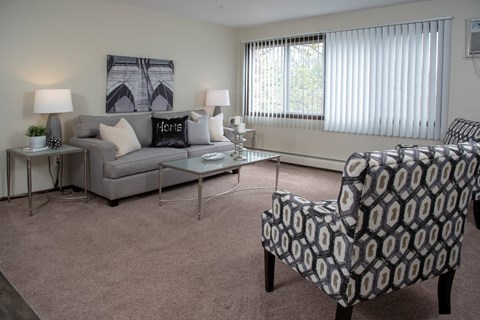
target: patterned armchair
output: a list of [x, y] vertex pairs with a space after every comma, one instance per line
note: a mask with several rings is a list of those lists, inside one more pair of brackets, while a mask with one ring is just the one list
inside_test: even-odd
[[262, 214], [262, 243], [265, 255], [265, 289], [269, 292], [273, 290], [275, 256], [337, 301], [336, 319], [350, 319], [355, 304], [439, 275], [438, 287], [439, 309], [440, 314], [450, 313], [450, 293], [455, 271], [459, 266], [464, 226], [469, 202], [480, 162], [480, 144], [470, 142], [462, 144], [410, 148], [377, 152], [353, 153], [347, 161], [343, 173], [341, 189], [337, 201], [323, 201], [313, 202], [285, 191], [273, 193], [272, 209]]
[[[478, 142], [480, 142], [480, 122], [457, 118], [452, 122], [447, 131], [445, 137], [443, 141], [444, 144], [454, 144], [458, 143], [467, 142], [471, 140]], [[477, 183], [474, 189], [473, 194], [473, 210], [476, 227], [480, 230], [480, 174], [477, 178]]]

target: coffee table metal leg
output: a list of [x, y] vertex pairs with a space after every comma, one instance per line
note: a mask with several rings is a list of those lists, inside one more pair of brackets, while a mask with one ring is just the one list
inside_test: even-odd
[[276, 168], [276, 174], [275, 187], [275, 191], [277, 191], [278, 187], [279, 170], [280, 166], [280, 157], [277, 157]]
[[198, 178], [198, 197], [197, 208], [198, 212], [197, 215], [199, 221], [201, 218], [202, 200], [202, 190], [203, 180], [203, 176], [199, 175]]

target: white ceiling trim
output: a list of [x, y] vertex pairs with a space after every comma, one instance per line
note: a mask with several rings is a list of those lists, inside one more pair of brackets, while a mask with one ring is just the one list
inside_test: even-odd
[[107, 2], [120, 3], [166, 13], [197, 20], [209, 22], [235, 28], [246, 27], [273, 22], [345, 12], [417, 2], [428, 1], [431, 0], [101, 0]]

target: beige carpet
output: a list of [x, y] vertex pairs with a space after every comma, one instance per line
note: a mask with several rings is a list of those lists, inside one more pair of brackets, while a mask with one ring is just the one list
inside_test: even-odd
[[[263, 251], [260, 241], [260, 213], [270, 207], [272, 189], [236, 192], [206, 203], [202, 221], [196, 221], [195, 202], [168, 203], [159, 208], [156, 193], [131, 198], [120, 202], [119, 207], [109, 208], [105, 200], [92, 195], [89, 203], [52, 201], [35, 212], [33, 218], [27, 215], [27, 201], [24, 197], [10, 202], [0, 202], [0, 269], [35, 311], [43, 319], [333, 319], [335, 311], [335, 302], [282, 263], [277, 262], [275, 292], [269, 293], [264, 292]], [[355, 319], [437, 319], [436, 278], [356, 306], [353, 315]], [[452, 296], [452, 314], [441, 319], [477, 319], [480, 314], [480, 230], [474, 229], [471, 213], [466, 228], [462, 264], [455, 278]], [[282, 164], [279, 187], [302, 195], [313, 200], [336, 198], [340, 184], [340, 173]], [[275, 164], [268, 162], [242, 168], [241, 187], [274, 186]], [[204, 195], [228, 189], [236, 182], [236, 175], [226, 174], [205, 181]], [[196, 183], [168, 189], [164, 194], [167, 199], [196, 197]]]

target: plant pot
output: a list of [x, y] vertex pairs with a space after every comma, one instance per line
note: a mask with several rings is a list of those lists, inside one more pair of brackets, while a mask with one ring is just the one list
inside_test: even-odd
[[36, 149], [45, 147], [46, 143], [46, 136], [32, 136], [34, 137], [29, 137], [29, 147], [33, 149]]

